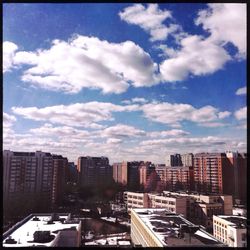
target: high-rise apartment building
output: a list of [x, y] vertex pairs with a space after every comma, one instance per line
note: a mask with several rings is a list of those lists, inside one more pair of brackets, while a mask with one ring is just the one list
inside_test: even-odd
[[182, 166], [182, 164], [181, 155], [179, 154], [175, 154], [171, 155], [172, 154], [166, 156], [166, 166]]
[[246, 191], [247, 187], [247, 154], [245, 153], [231, 152], [227, 151], [226, 154], [228, 162], [227, 167], [223, 172], [223, 178], [225, 189], [224, 193], [228, 193], [233, 195], [235, 199], [236, 199], [244, 203], [246, 203], [246, 199], [247, 195]]
[[41, 207], [44, 206], [49, 206], [58, 201], [61, 194], [62, 184], [64, 181], [64, 169], [65, 165], [60, 162], [68, 160], [61, 156], [53, 155], [49, 153], [39, 151], [33, 152], [15, 152], [8, 150], [3, 150], [3, 196], [5, 204], [12, 203], [19, 200], [19, 205], [26, 202], [39, 201]]
[[146, 192], [152, 191], [156, 191], [158, 187], [158, 183], [160, 182], [160, 179], [155, 170], [155, 166], [149, 162], [145, 162], [145, 163], [141, 165], [139, 169], [140, 179], [140, 184], [141, 190], [143, 190]]
[[95, 186], [102, 185], [111, 181], [112, 179], [112, 168], [109, 164], [109, 159], [106, 157], [93, 157], [88, 156], [84, 157], [79, 157], [77, 167], [79, 175], [78, 176], [78, 183], [82, 186]]
[[194, 159], [194, 174], [195, 190], [199, 192], [203, 192], [225, 194], [233, 195], [235, 199], [240, 199], [246, 202], [246, 174], [247, 158], [246, 154], [242, 154], [236, 153], [229, 152], [225, 153], [203, 153], [195, 154]]
[[195, 189], [200, 192], [217, 193], [223, 194], [223, 184], [222, 171], [223, 167], [226, 163], [226, 155], [222, 153], [198, 153], [200, 154], [195, 154], [194, 159], [194, 175]]
[[122, 163], [113, 163], [112, 168], [113, 166], [113, 180], [118, 183], [122, 183]]
[[171, 191], [178, 190], [188, 190], [190, 191], [194, 189], [194, 174], [193, 167], [185, 167], [181, 166], [177, 167], [170, 167], [162, 165], [156, 165], [155, 170], [160, 180], [161, 186], [164, 190], [173, 190]]
[[181, 154], [181, 159], [182, 165], [188, 167], [192, 167], [194, 164], [194, 155], [191, 153], [187, 153], [185, 154]]
[[53, 155], [53, 178], [52, 197], [52, 203], [55, 204], [61, 204], [62, 201], [66, 183], [66, 177], [65, 173], [67, 172], [68, 166], [68, 159], [59, 155]]
[[140, 188], [140, 175], [139, 170], [140, 166], [144, 164], [144, 162], [142, 161], [134, 161], [130, 162], [124, 161], [121, 163], [114, 163], [113, 166], [113, 178], [116, 182], [120, 183], [124, 186], [129, 190], [139, 190]]
[[66, 178], [67, 182], [75, 182], [76, 184], [78, 176], [77, 165], [76, 166], [74, 162], [68, 162], [68, 166], [66, 174]]

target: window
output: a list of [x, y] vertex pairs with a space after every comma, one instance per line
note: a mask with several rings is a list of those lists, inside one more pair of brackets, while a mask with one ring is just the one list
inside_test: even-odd
[[242, 233], [241, 237], [242, 241], [246, 241], [246, 233]]

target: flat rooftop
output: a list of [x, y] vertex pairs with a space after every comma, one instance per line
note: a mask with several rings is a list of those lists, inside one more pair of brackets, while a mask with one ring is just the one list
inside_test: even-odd
[[231, 215], [227, 216], [228, 215], [218, 215], [216, 216], [229, 222], [230, 222], [229, 225], [236, 228], [246, 228], [247, 224], [247, 220], [246, 217], [240, 216], [234, 215], [236, 216]]
[[214, 247], [219, 246], [225, 246], [224, 244], [215, 238], [204, 230], [199, 228], [199, 226], [195, 225], [187, 220], [183, 217], [177, 214], [171, 213], [165, 209], [153, 209], [149, 208], [143, 209], [138, 208], [133, 209], [139, 217], [145, 224], [161, 242], [163, 246], [175, 247], [186, 246], [192, 247], [193, 246], [210, 246]]
[[[79, 226], [79, 222], [71, 220], [69, 220], [69, 215], [65, 214], [59, 215], [57, 219], [52, 221], [51, 224], [47, 224], [51, 219], [52, 214], [42, 215], [36, 214], [32, 214], [20, 222], [16, 224], [3, 235], [3, 247], [24, 247], [41, 246], [50, 247], [59, 232], [65, 230], [75, 230]], [[36, 231], [49, 231], [51, 236], [49, 241], [44, 243], [34, 241], [34, 236], [33, 236]], [[8, 241], [9, 238], [11, 238], [17, 243], [6, 243], [6, 239]]]

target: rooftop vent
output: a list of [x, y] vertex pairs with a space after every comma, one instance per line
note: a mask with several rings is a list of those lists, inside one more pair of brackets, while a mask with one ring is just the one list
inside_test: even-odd
[[54, 236], [50, 234], [50, 231], [35, 231], [33, 235], [34, 239], [34, 242], [43, 243], [47, 243], [53, 240], [54, 238]]
[[14, 239], [10, 237], [4, 241], [6, 242], [4, 243], [9, 244], [15, 244], [18, 242], [14, 240]]

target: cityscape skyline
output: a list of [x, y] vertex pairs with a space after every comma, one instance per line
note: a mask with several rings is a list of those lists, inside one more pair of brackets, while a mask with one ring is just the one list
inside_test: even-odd
[[[235, 151], [246, 152], [246, 110], [246, 4], [77, 4], [14, 4], [5, 3], [3, 10], [3, 148], [15, 151], [43, 151], [63, 155], [76, 163], [78, 157], [90, 155], [109, 157], [110, 163], [135, 160], [146, 160], [156, 163], [164, 163], [166, 154]], [[190, 15], [183, 15], [187, 10]]]

